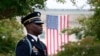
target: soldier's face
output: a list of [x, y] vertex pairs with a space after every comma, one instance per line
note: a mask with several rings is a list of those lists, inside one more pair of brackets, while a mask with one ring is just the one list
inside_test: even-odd
[[32, 26], [32, 30], [34, 33], [35, 34], [41, 34], [43, 30], [42, 24], [40, 24], [32, 23], [31, 26]]

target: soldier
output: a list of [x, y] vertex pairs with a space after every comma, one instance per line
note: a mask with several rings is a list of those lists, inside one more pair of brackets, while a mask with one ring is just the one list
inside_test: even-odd
[[41, 14], [40, 12], [34, 12], [30, 14], [23, 18], [22, 18], [21, 22], [25, 27], [27, 31], [27, 36], [18, 42], [17, 46], [16, 47], [16, 53], [15, 51], [16, 55], [17, 56], [47, 56], [47, 50], [45, 44], [39, 40], [38, 35], [42, 33], [43, 28], [42, 25], [43, 23], [40, 18]]

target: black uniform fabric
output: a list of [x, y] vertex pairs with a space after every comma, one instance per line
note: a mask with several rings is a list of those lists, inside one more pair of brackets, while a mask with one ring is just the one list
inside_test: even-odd
[[31, 42], [32, 46], [32, 52], [31, 56], [49, 56], [47, 54], [47, 50], [45, 44], [39, 40], [38, 41], [37, 43], [30, 35], [27, 35], [26, 37], [18, 42], [16, 49], [16, 56], [30, 56], [30, 49], [29, 45], [26, 41], [26, 38]]

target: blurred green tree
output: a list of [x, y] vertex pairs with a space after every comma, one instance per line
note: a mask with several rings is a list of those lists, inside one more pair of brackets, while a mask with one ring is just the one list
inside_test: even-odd
[[[13, 56], [15, 49], [16, 44], [19, 38], [20, 38], [24, 35], [22, 34], [23, 32], [22, 26], [18, 23], [20, 22], [18, 22], [14, 19], [4, 19], [0, 20], [0, 56], [9, 56]], [[2, 54], [3, 55], [1, 55], [1, 54]]]
[[[100, 0], [87, 0], [90, 5], [92, 9], [90, 9], [94, 11], [94, 14], [88, 18], [84, 18], [86, 17], [79, 19], [79, 23], [83, 26], [79, 28], [80, 27], [76, 28], [78, 27], [73, 28], [65, 29], [62, 31], [63, 33], [68, 32], [69, 34], [73, 34], [73, 33], [77, 35], [77, 36], [80, 40], [80, 41], [66, 44], [63, 46], [61, 47], [63, 48], [62, 51], [59, 51], [56, 56], [100, 56], [100, 50], [99, 52], [100, 43], [99, 45], [100, 41], [100, 28], [99, 30], [100, 26]], [[82, 35], [81, 32], [81, 31], [83, 31]], [[71, 0], [74, 1], [76, 0]], [[83, 35], [85, 36], [82, 36]]]
[[31, 8], [34, 6], [36, 8], [43, 8], [45, 3], [43, 3], [47, 0], [9, 0], [11, 1], [7, 0], [0, 0], [0, 19], [5, 19], [17, 16], [25, 15], [30, 12], [34, 11], [34, 8]]
[[100, 56], [100, 49], [99, 51], [100, 47], [99, 49], [100, 45], [100, 43], [99, 45], [100, 41], [96, 41], [92, 38], [91, 37], [87, 37], [81, 40], [82, 41], [74, 42], [69, 42], [69, 43], [62, 46], [62, 50], [57, 53], [59, 54], [55, 55], [53, 56]]
[[[79, 27], [72, 28], [66, 29], [63, 30], [63, 33], [67, 31], [70, 35], [71, 34], [75, 33], [80, 40], [82, 37], [91, 36], [94, 37], [99, 40], [100, 40], [100, 28], [99, 30], [100, 26], [100, 19], [99, 21], [100, 17], [100, 0], [95, 1], [97, 0], [88, 0], [88, 2], [91, 6], [92, 8], [90, 10], [94, 11], [94, 14], [88, 18], [83, 17], [85, 18], [79, 18], [78, 22], [79, 20], [79, 23], [83, 26], [79, 28]], [[84, 31], [83, 32], [83, 33], [80, 32]], [[85, 36], [83, 36], [83, 35], [84, 35]]]

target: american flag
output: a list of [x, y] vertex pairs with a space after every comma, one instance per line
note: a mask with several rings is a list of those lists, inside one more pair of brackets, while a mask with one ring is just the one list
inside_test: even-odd
[[58, 52], [61, 48], [61, 45], [65, 44], [63, 43], [68, 43], [69, 39], [67, 38], [69, 38], [67, 34], [63, 33], [61, 33], [62, 30], [68, 28], [68, 24], [69, 16], [67, 15], [61, 15], [57, 16], [53, 15], [46, 15], [46, 36], [47, 40], [46, 38], [47, 46], [48, 54], [52, 55], [57, 53], [57, 50]]

